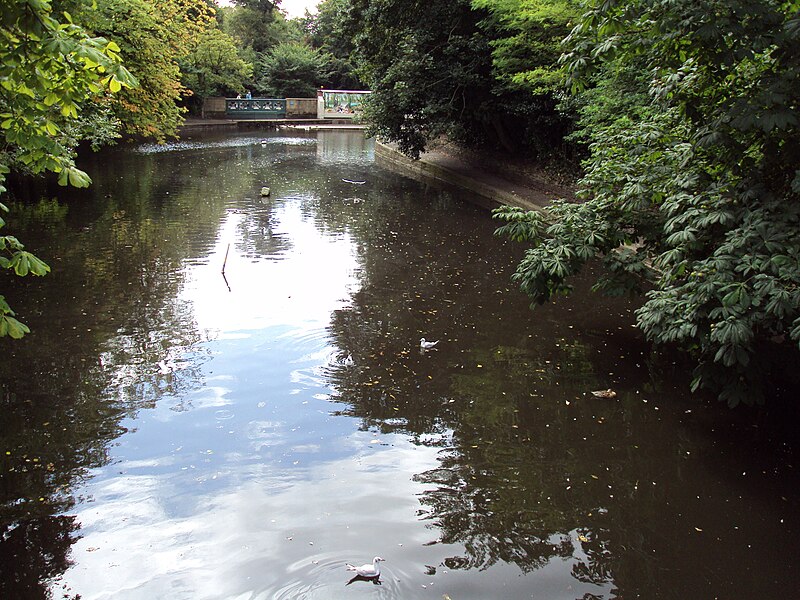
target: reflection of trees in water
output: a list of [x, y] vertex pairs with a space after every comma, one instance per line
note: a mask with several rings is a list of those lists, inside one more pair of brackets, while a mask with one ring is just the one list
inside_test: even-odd
[[555, 534], [547, 517], [537, 507], [535, 502], [521, 490], [515, 474], [487, 468], [474, 468], [456, 451], [450, 451], [439, 468], [417, 475], [415, 480], [435, 487], [421, 494], [421, 502], [426, 508], [419, 513], [421, 517], [432, 522], [439, 532], [438, 543], [462, 544], [466, 555], [446, 558], [442, 564], [455, 569], [486, 568], [500, 561], [518, 565], [524, 573], [543, 567], [553, 557], [570, 558], [574, 550], [570, 537]]
[[265, 197], [259, 201], [253, 201], [251, 205], [235, 211], [238, 217], [237, 231], [238, 235], [237, 249], [242, 256], [252, 260], [261, 259], [277, 259], [287, 254], [293, 247], [290, 235], [286, 232], [280, 232], [281, 224], [279, 217], [279, 213], [286, 200], [282, 198]]
[[[486, 568], [500, 561], [516, 564], [524, 573], [534, 570], [557, 558], [574, 560], [573, 572], [579, 580], [601, 585], [611, 581], [610, 555], [593, 550], [608, 545], [607, 532], [586, 517], [593, 507], [604, 507], [601, 488], [597, 498], [583, 497], [579, 491], [580, 481], [595, 481], [585, 471], [592, 462], [576, 450], [579, 440], [564, 436], [558, 425], [576, 416], [559, 399], [533, 400], [532, 395], [550, 397], [554, 389], [569, 382], [570, 374], [559, 381], [544, 369], [547, 363], [530, 354], [523, 358], [519, 350], [497, 349], [479, 357], [481, 369], [467, 374], [454, 374], [451, 385], [459, 399], [450, 448], [443, 454], [439, 468], [418, 475], [415, 480], [429, 485], [420, 498], [426, 509], [420, 515], [433, 523], [440, 532], [440, 543], [464, 545], [464, 556], [445, 559], [444, 563], [452, 568]], [[574, 358], [574, 348], [568, 354]]]
[[188, 408], [182, 404], [189, 392], [200, 385], [202, 364], [207, 360], [209, 351], [201, 345], [209, 338], [195, 328], [190, 304], [167, 299], [159, 311], [149, 312], [146, 304], [140, 314], [134, 309], [131, 323], [146, 324], [145, 328], [124, 328], [106, 343], [99, 359], [102, 370], [106, 373], [107, 383], [103, 393], [109, 399], [135, 410], [154, 407], [164, 397], [180, 399], [181, 403], [172, 407], [176, 410], [184, 410]]
[[[0, 469], [0, 555], [3, 559], [1, 598], [46, 598], [53, 579], [69, 567], [68, 552], [77, 528], [72, 517], [60, 516], [74, 507], [73, 488], [83, 482], [89, 471], [107, 464], [111, 444], [125, 431], [121, 423], [141, 409], [152, 407], [163, 397], [182, 394], [198, 385], [197, 348], [202, 338], [196, 328], [190, 306], [175, 300], [183, 284], [182, 263], [197, 239], [212, 233], [183, 211], [181, 193], [174, 193], [174, 202], [168, 209], [152, 199], [154, 179], [136, 179], [135, 189], [116, 188], [112, 198], [105, 198], [103, 178], [96, 181], [98, 202], [72, 201], [73, 192], [65, 191], [62, 202], [33, 203], [15, 210], [19, 227], [30, 231], [55, 271], [41, 280], [23, 280], [17, 287], [26, 291], [25, 316], [34, 333], [8, 347], [7, 359], [0, 363], [0, 437], [3, 441]], [[196, 211], [202, 219], [212, 219], [217, 207], [205, 205]], [[50, 218], [56, 211], [61, 218]]]
[[[407, 433], [419, 442], [443, 447], [439, 467], [414, 477], [427, 488], [420, 496], [422, 517], [438, 531], [437, 543], [462, 545], [465, 554], [442, 559], [448, 568], [486, 568], [500, 561], [514, 564], [527, 573], [555, 559], [571, 559], [573, 576], [579, 581], [606, 586], [612, 583], [616, 559], [607, 506], [621, 503], [608, 495], [634, 486], [622, 465], [630, 456], [602, 453], [613, 437], [631, 438], [630, 419], [618, 403], [593, 403], [587, 391], [606, 386], [608, 371], [625, 372], [619, 357], [631, 349], [621, 349], [602, 331], [585, 327], [573, 329], [571, 324], [595, 319], [582, 313], [572, 320], [545, 310], [530, 314], [526, 300], [507, 289], [512, 260], [508, 248], [493, 237], [482, 215], [454, 214], [445, 194], [434, 194], [420, 202], [400, 187], [390, 192], [394, 200], [365, 204], [349, 229], [360, 249], [361, 288], [351, 296], [351, 305], [333, 313], [330, 329], [341, 356], [353, 355], [355, 366], [331, 369], [330, 380], [343, 414], [360, 418], [364, 429]], [[444, 339], [436, 350], [421, 355], [417, 345], [420, 337]], [[615, 328], [626, 321], [598, 314], [599, 327]], [[426, 214], [409, 230], [406, 212], [425, 210]]]
[[[68, 557], [71, 546], [76, 540], [76, 535], [79, 527], [74, 516], [55, 516], [48, 514], [14, 523], [0, 522], [0, 563], [2, 567], [0, 579], [0, 596], [4, 598], [30, 599], [47, 598], [51, 596], [41, 587], [43, 582], [52, 581], [62, 574], [72, 564]], [[60, 597], [64, 599], [72, 597], [77, 600], [79, 596], [69, 596], [67, 590], [62, 590]]]

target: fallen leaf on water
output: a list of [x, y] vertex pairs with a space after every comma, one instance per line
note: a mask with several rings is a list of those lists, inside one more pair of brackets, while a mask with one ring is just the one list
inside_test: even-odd
[[593, 391], [591, 392], [595, 397], [606, 398], [613, 398], [617, 396], [616, 392], [609, 388], [610, 389]]
[[695, 527], [695, 530], [699, 532], [702, 532], [703, 530], [701, 528]]
[[578, 535], [579, 542], [580, 541], [585, 543], [590, 541], [589, 540], [586, 536], [585, 536], [581, 534], [582, 535]]

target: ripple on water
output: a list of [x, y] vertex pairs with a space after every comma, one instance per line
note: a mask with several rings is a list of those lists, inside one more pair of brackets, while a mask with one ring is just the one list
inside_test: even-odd
[[300, 347], [308, 347], [312, 348], [312, 352], [320, 352], [322, 347], [327, 344], [329, 337], [329, 333], [323, 324], [312, 322], [300, 327], [294, 328], [280, 335], [280, 339], [285, 343]]
[[[332, 600], [344, 597], [353, 598], [406, 598], [412, 596], [410, 586], [402, 584], [403, 580], [409, 581], [408, 577], [396, 573], [383, 563], [380, 585], [370, 581], [361, 579], [352, 581], [354, 573], [346, 571], [346, 561], [339, 555], [328, 554], [305, 558], [287, 567], [285, 579], [273, 588], [266, 590], [266, 597], [278, 600]], [[364, 562], [354, 559], [352, 562]]]
[[232, 138], [214, 141], [194, 141], [184, 140], [162, 144], [148, 143], [137, 146], [133, 151], [140, 154], [152, 154], [187, 151], [203, 149], [241, 147], [256, 145], [278, 144], [285, 145], [315, 145], [318, 141], [313, 138], [290, 137], [255, 138], [251, 137]]
[[292, 145], [317, 145], [317, 138], [291, 137], [272, 137], [258, 140], [262, 144], [269, 144]]

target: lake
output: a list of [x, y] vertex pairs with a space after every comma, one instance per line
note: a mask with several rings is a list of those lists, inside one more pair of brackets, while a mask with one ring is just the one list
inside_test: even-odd
[[[374, 143], [357, 131], [198, 132], [169, 145], [128, 144], [82, 159], [94, 182], [87, 191], [36, 183], [18, 184], [4, 234], [15, 234], [53, 269], [46, 278], [3, 278], [3, 294], [33, 332], [20, 341], [3, 338], [0, 371], [0, 598], [102, 599], [313, 599], [368, 598], [477, 600], [534, 598], [538, 600], [794, 598], [800, 563], [800, 490], [793, 439], [750, 411], [734, 411], [688, 394], [689, 372], [671, 356], [653, 353], [633, 326], [635, 303], [593, 296], [590, 279], [577, 281], [572, 297], [534, 309], [509, 279], [524, 249], [496, 237], [490, 214], [467, 203], [469, 193], [418, 182], [374, 164]], [[385, 559], [379, 581], [354, 579], [344, 565], [370, 563], [375, 555]], [[430, 351], [419, 348], [422, 337], [440, 342]]]

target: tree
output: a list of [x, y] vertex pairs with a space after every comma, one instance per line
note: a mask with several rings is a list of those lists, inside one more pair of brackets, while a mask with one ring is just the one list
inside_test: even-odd
[[202, 99], [215, 95], [224, 95], [227, 91], [240, 92], [244, 91], [244, 83], [252, 77], [253, 67], [239, 56], [234, 40], [215, 26], [202, 33], [196, 47], [180, 61], [182, 81], [186, 88], [191, 89], [195, 97]]
[[326, 58], [314, 49], [304, 44], [294, 43], [283, 43], [275, 47], [272, 52], [264, 56], [259, 67], [259, 78], [257, 87], [269, 96], [276, 97], [315, 97], [317, 88], [322, 79], [326, 63]]
[[[102, 104], [108, 101], [108, 94], [136, 84], [135, 80], [121, 65], [118, 46], [114, 42], [91, 36], [66, 13], [57, 14], [48, 1], [0, 0], [0, 121], [2, 144], [0, 148], [0, 196], [6, 191], [4, 181], [11, 168], [22, 168], [32, 173], [52, 172], [58, 174], [58, 184], [85, 187], [90, 183], [89, 176], [74, 165], [74, 148], [81, 130], [80, 122], [83, 111], [94, 103]], [[46, 274], [50, 269], [48, 265], [30, 253], [15, 236], [0, 236], [0, 267], [11, 270], [18, 276]], [[19, 338], [29, 332], [28, 327], [16, 319], [4, 296], [0, 294], [0, 336]], [[8, 212], [8, 208], [0, 202], [2, 212]], [[7, 223], [0, 217], [0, 228]]]
[[495, 75], [499, 82], [510, 89], [523, 89], [535, 94], [562, 94], [563, 78], [558, 62], [562, 51], [561, 42], [569, 33], [570, 25], [580, 14], [576, 4], [568, 0], [472, 0], [473, 9], [486, 11], [488, 15], [481, 24], [491, 39], [492, 55]]
[[234, 0], [234, 4], [238, 6], [259, 12], [268, 13], [276, 11], [280, 4], [280, 0]]
[[800, 176], [795, 158], [800, 154], [797, 107], [800, 103], [800, 16], [795, 2], [737, 0], [723, 4], [710, 0], [677, 0], [668, 4], [654, 0], [627, 0], [619, 2], [593, 2], [571, 34], [563, 61], [572, 89], [582, 93], [582, 133], [592, 149], [582, 183], [583, 204], [557, 203], [543, 216], [504, 207], [495, 216], [507, 222], [498, 232], [531, 244], [514, 278], [540, 303], [569, 290], [568, 279], [590, 260], [600, 256], [606, 268], [596, 287], [608, 293], [645, 293], [645, 302], [637, 312], [638, 324], [650, 340], [660, 344], [675, 344], [689, 352], [697, 364], [692, 389], [710, 388], [730, 405], [760, 402], [776, 363], [773, 356], [796, 357], [800, 335]]
[[569, 32], [571, 25], [580, 14], [576, 2], [569, 0], [472, 0], [473, 9], [485, 11], [488, 15], [480, 22], [480, 26], [490, 40], [495, 94], [502, 112], [512, 116], [522, 131], [520, 143], [530, 154], [542, 159], [558, 155], [558, 160], [564, 161], [565, 137], [573, 130], [575, 113], [564, 101], [563, 76], [559, 64], [563, 40]]
[[[414, 0], [354, 0], [343, 19], [343, 27], [355, 41], [355, 54], [360, 76], [373, 93], [365, 105], [365, 117], [375, 135], [397, 143], [401, 151], [415, 157], [433, 140], [442, 135], [460, 143], [514, 153], [530, 149], [549, 150], [560, 143], [569, 123], [558, 114], [557, 103], [550, 80], [558, 55], [559, 37], [555, 22], [566, 32], [567, 9], [537, 12], [534, 8], [549, 5], [528, 0], [450, 0], [424, 4]], [[539, 47], [529, 47], [527, 40], [538, 39]], [[523, 62], [536, 68], [522, 72]]]
[[261, 86], [258, 72], [270, 52], [283, 43], [302, 43], [303, 33], [299, 20], [287, 20], [284, 15], [278, 8], [279, 2], [272, 2], [265, 0], [237, 0], [234, 7], [226, 7], [221, 10], [223, 31], [236, 40], [240, 57], [254, 66], [254, 77], [245, 84], [261, 93], [267, 92]]
[[278, 44], [289, 40], [299, 41], [301, 33], [299, 28], [287, 21], [284, 17], [276, 8], [277, 3], [267, 2], [237, 2], [235, 7], [226, 9], [223, 24], [223, 30], [230, 35], [241, 42], [242, 46], [258, 54], [268, 52]]
[[183, 97], [192, 93], [181, 83], [180, 59], [192, 52], [203, 34], [214, 22], [213, 11], [204, 0], [96, 0], [94, 8], [87, 8], [77, 15], [88, 29], [114, 40], [120, 47], [120, 54], [126, 65], [139, 81], [139, 87], [124, 89], [112, 105], [115, 113], [123, 123], [127, 134], [151, 137], [160, 140], [176, 135], [184, 110], [178, 104]]
[[318, 12], [314, 15], [307, 15], [304, 24], [312, 47], [329, 56], [327, 79], [323, 86], [334, 89], [364, 89], [363, 85], [359, 78], [353, 56], [355, 51], [353, 39], [346, 29], [347, 16], [350, 9], [350, 0], [325, 0], [318, 5]]
[[391, 0], [380, 2], [369, 0], [355, 0], [347, 17], [346, 26], [355, 40], [357, 62], [361, 78], [373, 93], [365, 107], [365, 119], [370, 125], [370, 132], [385, 140], [396, 142], [402, 152], [417, 157], [431, 140], [445, 134], [464, 141], [474, 141], [491, 133], [492, 124], [498, 125], [496, 132], [502, 137], [501, 123], [493, 109], [497, 103], [491, 92], [491, 54], [487, 39], [477, 26], [482, 15], [472, 10], [468, 0], [450, 0], [422, 5], [414, 0]]

